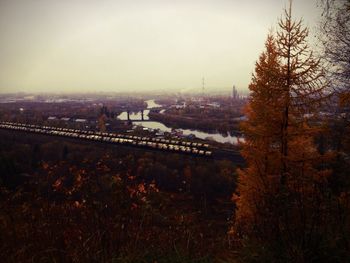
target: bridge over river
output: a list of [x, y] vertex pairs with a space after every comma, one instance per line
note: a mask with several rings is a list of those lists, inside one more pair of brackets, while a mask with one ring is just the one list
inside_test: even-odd
[[135, 109], [133, 110], [127, 108], [117, 117], [119, 120], [135, 122], [142, 122], [153, 121], [149, 119], [149, 114], [150, 110], [154, 109], [158, 109], [159, 110], [164, 108], [162, 105], [158, 104], [153, 100], [148, 100], [144, 102], [148, 105], [146, 109], [141, 108], [135, 111]]
[[[121, 113], [116, 117], [120, 120], [129, 121], [145, 128], [162, 131], [163, 132], [172, 132], [172, 127], [158, 121], [151, 120], [149, 116], [150, 111], [155, 109], [163, 114], [166, 109], [163, 105], [158, 104], [153, 100], [148, 100], [144, 102], [148, 105], [146, 109], [140, 109], [131, 111], [127, 108]], [[232, 135], [228, 133], [224, 135], [218, 132], [205, 132], [200, 130], [192, 129], [180, 128], [175, 129], [180, 132], [185, 136], [192, 135], [198, 138], [205, 140], [209, 139], [221, 143], [227, 143], [235, 145], [238, 141], [238, 137]]]
[[141, 109], [138, 111], [136, 113], [128, 109], [127, 110], [121, 113], [118, 117], [118, 119], [123, 121], [138, 122], [149, 122], [153, 121], [148, 116], [150, 110], [146, 109]]
[[217, 148], [205, 143], [175, 139], [167, 139], [152, 137], [142, 137], [130, 135], [114, 133], [104, 133], [96, 131], [92, 131], [73, 129], [62, 128], [49, 126], [43, 126], [31, 124], [7, 122], [0, 122], [0, 129], [13, 131], [16, 132], [23, 132], [41, 135], [61, 137], [66, 138], [70, 138], [78, 140], [103, 143], [114, 145], [121, 145], [151, 150], [155, 150], [189, 155], [197, 157], [203, 157], [221, 159], [230, 159], [238, 163], [243, 163], [243, 159], [237, 151]]

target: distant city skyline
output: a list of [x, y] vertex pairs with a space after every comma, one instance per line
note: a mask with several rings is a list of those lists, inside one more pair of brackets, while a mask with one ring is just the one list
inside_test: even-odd
[[[265, 1], [249, 0], [244, 1], [232, 0], [181, 0], [177, 1], [163, 0], [137, 0], [133, 1], [93, 0], [0, 0], [0, 93], [21, 92], [130, 92], [158, 90], [163, 91], [202, 91], [202, 78], [205, 77], [205, 89], [218, 88], [232, 89], [232, 84], [240, 91], [246, 91], [257, 59], [262, 51], [269, 30], [276, 28], [278, 19], [283, 13], [283, 8], [288, 5], [288, 1], [270, 0]], [[303, 18], [304, 24], [310, 28], [310, 42], [314, 34], [321, 12], [317, 7], [317, 0], [309, 1], [293, 0], [293, 13], [295, 19]]]

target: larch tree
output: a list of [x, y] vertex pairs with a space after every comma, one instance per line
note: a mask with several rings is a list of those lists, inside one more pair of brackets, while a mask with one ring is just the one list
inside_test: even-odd
[[231, 232], [241, 239], [257, 242], [266, 248], [270, 247], [274, 254], [283, 254], [296, 262], [306, 262], [310, 256], [315, 256], [322, 240], [318, 238], [318, 234], [327, 230], [319, 228], [324, 225], [324, 219], [321, 215], [325, 212], [327, 181], [330, 172], [321, 162], [327, 158], [319, 154], [314, 143], [314, 137], [318, 130], [316, 118], [319, 107], [325, 99], [324, 91], [326, 86], [320, 60], [315, 58], [307, 43], [308, 31], [302, 24], [302, 20], [296, 21], [292, 20], [291, 10], [291, 4], [278, 24], [279, 28], [275, 37], [270, 34], [265, 44], [266, 49], [259, 58], [249, 88], [251, 92], [248, 105], [245, 110], [247, 120], [241, 125], [245, 140], [242, 144], [242, 154], [247, 162], [247, 167], [239, 172], [239, 180], [237, 189], [234, 199], [236, 203], [235, 219]]
[[341, 118], [333, 118], [330, 124], [331, 127], [337, 134], [332, 138], [334, 147], [340, 154], [350, 154], [350, 0], [322, 0], [323, 14], [323, 18], [321, 22], [320, 34], [319, 36], [323, 49], [323, 56], [324, 60], [327, 64], [327, 77], [329, 80], [333, 89], [334, 98], [338, 100], [338, 104], [335, 113], [339, 117], [339, 113], [341, 113]]
[[[349, 96], [350, 90], [350, 0], [323, 0], [321, 2], [324, 10], [323, 15], [323, 19], [321, 23], [320, 38], [323, 48], [323, 56], [328, 63], [327, 66], [327, 71], [332, 81], [332, 85], [335, 91], [343, 94]], [[348, 98], [348, 104], [350, 104], [350, 98]]]
[[[323, 8], [323, 19], [321, 20], [320, 37], [323, 49], [323, 57], [327, 65], [327, 77], [333, 92], [333, 98], [332, 111], [334, 114], [328, 121], [328, 126], [330, 131], [328, 135], [329, 147], [335, 150], [336, 155], [334, 163], [332, 163], [333, 174], [331, 182], [334, 205], [337, 209], [334, 209], [335, 225], [338, 226], [336, 230], [341, 231], [342, 235], [338, 235], [337, 240], [343, 239], [347, 241], [347, 245], [343, 246], [350, 252], [350, 159], [349, 160], [350, 152], [350, 0], [320, 0]], [[350, 253], [344, 253], [350, 258]]]
[[[239, 175], [238, 196], [236, 196], [236, 226], [244, 232], [258, 231], [263, 232], [261, 235], [265, 235], [268, 230], [273, 229], [265, 224], [264, 218], [268, 217], [265, 213], [269, 213], [269, 204], [268, 200], [272, 193], [276, 192], [276, 187], [279, 177], [281, 166], [280, 161], [280, 126], [282, 122], [281, 107], [281, 99], [283, 94], [281, 89], [280, 76], [282, 70], [282, 66], [279, 57], [276, 43], [271, 33], [267, 39], [265, 45], [265, 50], [261, 55], [256, 65], [251, 84], [248, 86], [251, 92], [249, 103], [246, 107], [245, 111], [248, 121], [242, 123], [241, 127], [245, 136], [245, 140], [243, 144], [242, 153], [247, 162], [247, 169], [239, 171]], [[261, 219], [264, 221], [258, 223]]]
[[316, 59], [313, 53], [310, 49], [307, 43], [308, 29], [302, 25], [302, 20], [296, 21], [292, 19], [291, 1], [289, 8], [285, 10], [284, 18], [279, 19], [279, 30], [277, 34], [278, 53], [282, 63], [282, 72], [280, 76], [282, 83], [283, 97], [282, 102], [283, 106], [281, 132], [281, 153], [282, 157], [281, 184], [285, 184], [289, 171], [288, 162], [289, 164], [289, 144], [290, 140], [296, 137], [301, 133], [303, 134], [310, 133], [312, 129], [307, 124], [317, 115], [317, 111], [325, 98], [324, 90], [328, 87], [325, 83], [324, 72], [320, 64], [320, 59]]

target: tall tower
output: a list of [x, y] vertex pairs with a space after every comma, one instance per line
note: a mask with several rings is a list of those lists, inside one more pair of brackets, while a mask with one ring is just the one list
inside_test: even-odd
[[202, 78], [202, 96], [204, 97], [205, 84], [205, 80], [203, 76]]
[[233, 86], [232, 93], [232, 97], [234, 100], [238, 99], [238, 92], [234, 84]]

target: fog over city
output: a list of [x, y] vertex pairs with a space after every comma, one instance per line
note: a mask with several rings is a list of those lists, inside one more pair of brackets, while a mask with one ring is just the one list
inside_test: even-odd
[[[272, 0], [266, 1], [249, 0], [183, 1], [118, 1], [106, 0], [102, 1], [82, 0], [71, 1], [43, 0], [0, 0], [0, 92], [94, 92], [155, 91], [188, 91], [200, 89], [204, 76], [206, 89], [230, 89], [234, 83], [239, 90], [246, 90], [256, 61], [263, 48], [269, 28], [275, 28], [277, 20], [281, 15], [281, 11], [286, 5], [285, 1]], [[293, 13], [295, 18], [303, 17], [305, 25], [309, 27], [311, 41], [314, 34], [320, 14], [316, 1], [294, 0], [293, 5]]]

